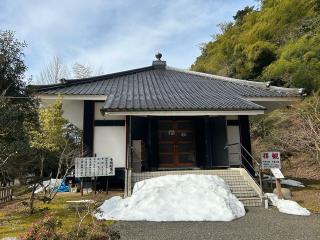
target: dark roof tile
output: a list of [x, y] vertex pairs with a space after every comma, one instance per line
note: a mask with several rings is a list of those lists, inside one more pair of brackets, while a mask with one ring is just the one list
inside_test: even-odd
[[66, 80], [66, 83], [36, 87], [38, 94], [95, 95], [107, 95], [104, 107], [104, 111], [137, 111], [160, 110], [247, 110], [258, 110], [264, 108], [243, 98], [249, 97], [291, 97], [299, 96], [298, 89], [293, 89], [270, 87], [266, 87], [264, 83], [254, 82], [229, 78], [183, 70], [168, 67], [164, 68], [155, 68], [151, 66], [144, 68], [136, 69], [128, 71], [84, 79], [72, 80]]

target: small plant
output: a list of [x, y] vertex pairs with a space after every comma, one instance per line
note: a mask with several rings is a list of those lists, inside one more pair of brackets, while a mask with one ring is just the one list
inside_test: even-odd
[[33, 225], [24, 237], [22, 237], [22, 240], [56, 240], [63, 239], [60, 237], [62, 236], [57, 233], [57, 229], [61, 227], [62, 225], [61, 221], [56, 217], [50, 215], [46, 215], [44, 219], [34, 224]]
[[91, 224], [85, 226], [79, 223], [74, 225], [68, 232], [64, 233], [61, 231], [62, 223], [60, 219], [54, 216], [50, 215], [45, 215], [44, 219], [34, 224], [29, 230], [21, 239], [24, 240], [120, 240], [120, 233], [111, 229], [108, 225], [101, 221], [94, 219]]

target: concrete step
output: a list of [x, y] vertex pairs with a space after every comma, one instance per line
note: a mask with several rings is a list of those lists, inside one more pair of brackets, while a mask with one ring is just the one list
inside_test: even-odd
[[224, 177], [220, 177], [223, 179], [245, 179], [241, 176], [222, 176]]
[[241, 188], [239, 189], [244, 188], [253, 189], [252, 186], [251, 186], [247, 183], [230, 183], [228, 184], [230, 188]]
[[234, 191], [232, 192], [237, 198], [244, 197], [259, 197], [257, 193], [253, 191]]
[[243, 206], [250, 207], [257, 207], [262, 205], [261, 199], [258, 197], [241, 197], [237, 199], [239, 199], [239, 201], [240, 201], [245, 205]]
[[229, 181], [224, 181], [229, 185], [248, 185], [248, 182], [244, 180], [227, 180]]
[[233, 188], [235, 187], [230, 187], [231, 192], [241, 192], [239, 191], [244, 192], [242, 191], [248, 192], [254, 190], [250, 187], [245, 187], [239, 188], [241, 187]]

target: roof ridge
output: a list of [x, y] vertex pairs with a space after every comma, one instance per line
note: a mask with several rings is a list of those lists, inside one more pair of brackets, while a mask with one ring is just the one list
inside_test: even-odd
[[79, 83], [96, 81], [105, 80], [109, 78], [121, 76], [124, 76], [130, 74], [137, 73], [149, 70], [153, 70], [154, 68], [154, 66], [147, 66], [145, 67], [137, 68], [135, 69], [127, 70], [106, 74], [84, 78], [76, 79], [68, 79], [64, 80], [68, 83], [68, 82], [72, 83], [75, 82]]
[[89, 83], [106, 80], [110, 78], [125, 76], [131, 74], [137, 73], [154, 69], [154, 66], [146, 66], [148, 67], [143, 67], [134, 69], [117, 72], [101, 75], [78, 79], [64, 79], [64, 82], [55, 84], [45, 85], [29, 85], [32, 87], [37, 89], [38, 90], [47, 90], [56, 89], [60, 87], [69, 86], [80, 84]]
[[274, 86], [267, 86], [269, 82], [262, 82], [252, 81], [227, 77], [212, 74], [200, 72], [184, 69], [172, 67], [167, 66], [166, 69], [169, 70], [177, 71], [185, 73], [209, 78], [219, 80], [237, 83], [244, 85], [258, 87], [262, 88], [266, 90], [271, 89], [269, 90], [281, 91], [285, 92], [296, 93], [297, 95], [301, 95], [301, 93], [302, 89], [296, 88], [289, 88]]

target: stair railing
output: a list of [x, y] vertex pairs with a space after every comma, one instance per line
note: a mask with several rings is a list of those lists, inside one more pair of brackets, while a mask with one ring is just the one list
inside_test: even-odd
[[[242, 166], [248, 170], [244, 164], [243, 165], [243, 160], [247, 163], [247, 167], [248, 166], [257, 174], [259, 178], [259, 183], [254, 177], [254, 182], [255, 180], [258, 184], [260, 188], [261, 194], [262, 197], [263, 195], [262, 180], [261, 165], [252, 155], [241, 143], [234, 143], [230, 144], [225, 145], [225, 149], [229, 148], [231, 146], [239, 145], [241, 149], [239, 153], [241, 160], [241, 166]], [[243, 153], [243, 151], [249, 156], [256, 165], [258, 169], [258, 170], [254, 167], [252, 163], [246, 157]]]

